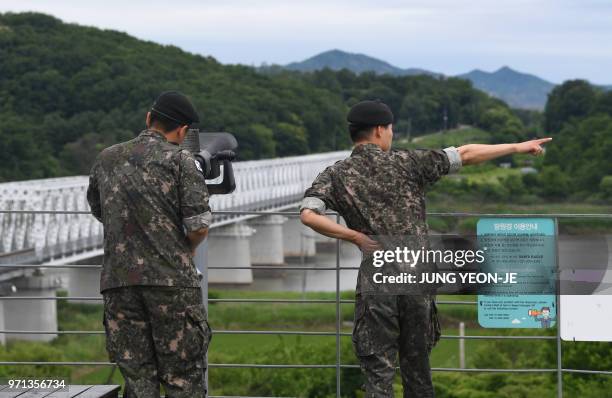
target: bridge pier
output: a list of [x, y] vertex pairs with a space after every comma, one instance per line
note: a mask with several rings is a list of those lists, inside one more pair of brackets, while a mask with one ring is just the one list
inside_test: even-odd
[[[18, 299], [16, 300], [2, 300], [4, 305], [4, 329], [9, 330], [40, 331], [58, 331], [57, 316], [57, 301], [50, 299], [46, 300], [34, 299]], [[56, 277], [39, 274], [28, 277], [23, 277], [18, 279], [13, 282], [18, 291], [10, 296], [14, 297], [16, 296], [25, 297], [44, 297], [55, 296], [56, 289], [60, 287], [61, 283]], [[6, 334], [6, 340], [13, 339], [48, 342], [57, 337], [57, 334]]]
[[[102, 299], [102, 295], [100, 293], [100, 286], [101, 268], [70, 268], [67, 273], [68, 277], [68, 297], [97, 297]], [[101, 304], [101, 301], [89, 300], [71, 300], [72, 303], [93, 304]]]
[[316, 233], [310, 228], [303, 225], [298, 217], [288, 217], [288, 219], [283, 226], [283, 244], [285, 257], [301, 258], [303, 257], [307, 258], [316, 256]]
[[[253, 235], [254, 229], [248, 226], [243, 222], [239, 222], [233, 224], [222, 226], [211, 230], [208, 239], [208, 266], [213, 267], [223, 266], [225, 269], [208, 269], [209, 283], [238, 284], [249, 284], [253, 282], [253, 275], [251, 267], [251, 258], [249, 238]], [[238, 267], [250, 267], [247, 269], [234, 269]]]
[[287, 220], [287, 218], [279, 215], [257, 217], [248, 223], [254, 228], [254, 233], [251, 237], [250, 243], [251, 263], [255, 265], [281, 265], [285, 264], [284, 258], [283, 237], [283, 225]]

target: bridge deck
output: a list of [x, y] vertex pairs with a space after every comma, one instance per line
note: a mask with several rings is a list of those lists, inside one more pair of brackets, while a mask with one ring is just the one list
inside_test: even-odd
[[7, 385], [0, 385], [0, 398], [39, 398], [43, 397], [48, 398], [117, 398], [120, 389], [120, 385], [71, 385], [65, 388], [54, 391], [47, 389], [34, 388], [30, 389], [12, 389]]
[[[75, 257], [100, 255], [103, 233], [102, 225], [90, 215], [86, 195], [89, 180], [88, 175], [56, 178], [0, 183], [0, 253], [5, 253], [4, 258], [0, 258], [0, 264], [40, 264], [59, 259], [64, 265], [69, 261], [79, 261]], [[242, 221], [256, 216], [247, 214], [220, 214], [224, 211], [279, 211], [295, 205], [300, 201], [304, 192], [320, 172], [333, 163], [350, 155], [349, 150], [317, 154], [251, 161], [235, 162], [234, 167], [237, 188], [231, 195], [212, 195], [209, 203], [215, 214], [211, 228]]]

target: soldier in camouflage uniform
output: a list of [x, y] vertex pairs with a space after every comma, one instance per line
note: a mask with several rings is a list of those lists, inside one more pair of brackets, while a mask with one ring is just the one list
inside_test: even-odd
[[160, 95], [147, 116], [147, 128], [132, 140], [109, 147], [98, 156], [92, 168], [87, 196], [93, 215], [104, 224], [104, 258], [101, 279], [101, 290], [104, 300], [104, 324], [107, 336], [106, 345], [111, 360], [117, 363], [125, 380], [125, 398], [160, 397], [160, 382], [168, 397], [206, 397], [205, 356], [211, 336], [196, 269], [193, 262], [194, 249], [205, 238], [212, 216], [208, 203], [209, 196], [200, 167], [191, 154], [177, 146], [183, 141], [189, 125], [198, 121], [198, 116], [188, 99], [178, 92], [165, 92]]
[[[540, 145], [549, 139], [530, 141], [518, 144], [484, 145], [475, 144], [441, 150], [391, 150], [393, 114], [386, 105], [378, 101], [365, 101], [355, 105], [348, 114], [349, 128], [355, 146], [350, 157], [323, 170], [305, 193], [300, 209], [302, 222], [322, 234], [355, 243], [364, 253], [357, 281], [353, 339], [354, 347], [366, 379], [366, 397], [393, 397], [393, 382], [398, 352], [404, 397], [434, 397], [429, 360], [430, 351], [440, 338], [440, 329], [434, 297], [426, 294], [382, 294], [374, 289], [372, 280], [362, 271], [371, 258], [368, 254], [381, 248], [381, 244], [372, 238], [378, 236], [398, 236], [425, 237], [428, 233], [425, 204], [425, 189], [446, 174], [457, 171], [463, 164], [473, 164], [517, 152], [538, 154], [542, 152]], [[346, 227], [336, 223], [323, 215], [326, 209], [337, 211], [346, 221]]]

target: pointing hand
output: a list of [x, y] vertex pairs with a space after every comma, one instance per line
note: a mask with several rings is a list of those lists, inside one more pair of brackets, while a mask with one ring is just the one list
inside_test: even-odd
[[541, 138], [523, 142], [517, 144], [517, 153], [526, 153], [534, 155], [541, 155], [544, 151], [543, 144], [550, 142], [553, 138]]

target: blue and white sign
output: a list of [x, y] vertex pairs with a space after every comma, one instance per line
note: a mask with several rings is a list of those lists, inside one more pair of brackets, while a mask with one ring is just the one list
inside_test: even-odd
[[[549, 328], [555, 326], [557, 317], [556, 294], [555, 296], [557, 263], [556, 252], [556, 230], [554, 220], [545, 218], [487, 218], [478, 220], [477, 233], [480, 247], [486, 249], [487, 255], [485, 268], [487, 272], [516, 272], [518, 284], [511, 286], [500, 285], [492, 287], [495, 291], [491, 295], [478, 295], [478, 321], [481, 326], [487, 328]], [[540, 290], [546, 294], [531, 294]], [[520, 294], [521, 289], [530, 294]]]

